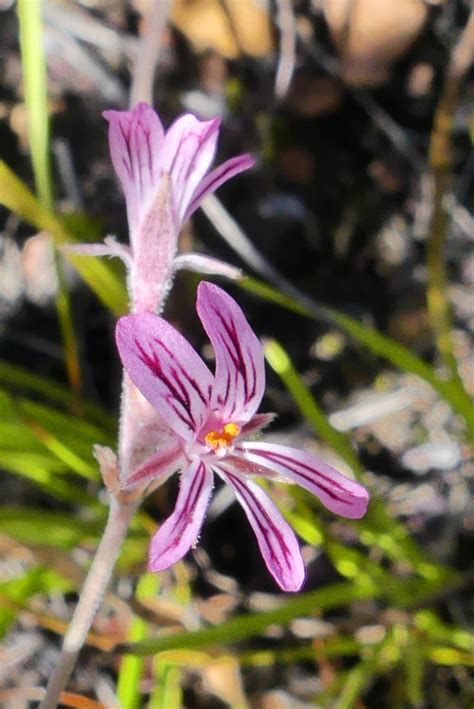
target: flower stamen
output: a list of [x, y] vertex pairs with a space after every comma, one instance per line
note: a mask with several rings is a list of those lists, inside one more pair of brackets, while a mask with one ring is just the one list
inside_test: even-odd
[[233, 443], [234, 438], [238, 436], [241, 430], [239, 425], [233, 422], [225, 424], [222, 431], [210, 431], [206, 434], [205, 439], [206, 445], [215, 450], [228, 447]]

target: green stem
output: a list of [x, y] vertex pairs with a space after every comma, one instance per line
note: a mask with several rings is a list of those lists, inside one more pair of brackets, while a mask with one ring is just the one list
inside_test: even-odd
[[[18, 11], [25, 100], [28, 116], [28, 132], [33, 170], [37, 194], [43, 206], [51, 213], [54, 208], [54, 203], [49, 144], [49, 126], [46, 67], [42, 39], [42, 0], [33, 1], [27, 0], [18, 0]], [[82, 411], [81, 396], [81, 382], [78, 350], [75, 336], [69, 295], [64, 277], [62, 256], [53, 245], [53, 257], [57, 280], [56, 305], [64, 348], [66, 369], [72, 390], [75, 395], [74, 409], [78, 412]]]

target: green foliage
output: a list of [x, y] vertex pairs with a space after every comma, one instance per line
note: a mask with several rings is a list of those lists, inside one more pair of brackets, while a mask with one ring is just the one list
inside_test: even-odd
[[118, 650], [136, 655], [149, 655], [170, 650], [204, 648], [217, 645], [224, 646], [242, 639], [258, 635], [271, 625], [276, 624], [286, 624], [297, 617], [346, 605], [357, 599], [364, 599], [377, 597], [380, 593], [375, 585], [366, 584], [364, 579], [362, 583], [345, 583], [335, 584], [316, 591], [301, 594], [291, 599], [275, 610], [244, 615], [235, 617], [218, 625], [191, 632], [185, 632], [168, 636], [155, 638], [131, 644], [118, 648]]
[[8, 580], [0, 582], [0, 637], [4, 636], [15, 619], [17, 612], [23, 608], [32, 597], [38, 594], [48, 594], [71, 591], [71, 583], [64, 579], [52, 570], [39, 566], [35, 566], [16, 575]]
[[[142, 695], [140, 687], [140, 682], [143, 674], [145, 663], [143, 657], [137, 656], [127, 655], [122, 658], [117, 683], [117, 697], [121, 706], [131, 709], [139, 709]], [[148, 596], [152, 596], [157, 594], [159, 590], [159, 576], [156, 574], [146, 573], [140, 579], [136, 591], [136, 596], [137, 600], [142, 600]], [[140, 642], [146, 638], [148, 631], [148, 624], [144, 619], [139, 616], [135, 616], [132, 621], [128, 636], [130, 642]]]
[[[67, 501], [89, 504], [95, 499], [86, 492], [83, 485], [79, 485], [71, 478], [71, 474], [94, 481], [98, 481], [97, 466], [92, 456], [92, 445], [97, 442], [108, 444], [112, 443], [111, 435], [100, 426], [49, 405], [43, 404], [22, 396], [15, 396], [0, 388], [0, 449], [3, 468], [29, 478], [47, 492]], [[50, 390], [46, 379], [43, 389], [60, 395], [61, 390]], [[33, 384], [37, 383], [33, 377]]]
[[0, 531], [19, 542], [27, 544], [43, 544], [61, 549], [70, 549], [79, 544], [90, 544], [97, 540], [103, 527], [103, 520], [82, 519], [65, 512], [51, 512], [41, 509], [37, 509], [26, 507], [11, 506], [1, 508]]
[[[10, 394], [28, 393], [30, 395], [44, 397], [49, 403], [62, 405], [67, 409], [72, 409], [74, 404], [74, 398], [69, 388], [61, 385], [55, 381], [14, 364], [4, 361], [0, 361], [0, 383], [7, 387]], [[83, 402], [83, 408], [84, 416], [91, 422], [101, 427], [110, 434], [115, 434], [116, 423], [113, 417], [107, 413], [102, 408], [88, 402]]]

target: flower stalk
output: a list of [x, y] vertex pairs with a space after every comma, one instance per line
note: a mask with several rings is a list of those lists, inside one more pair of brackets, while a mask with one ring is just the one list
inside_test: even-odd
[[84, 643], [108, 584], [123, 541], [127, 533], [128, 527], [138, 505], [138, 501], [122, 501], [112, 496], [110, 500], [109, 515], [103, 535], [82, 590], [79, 601], [64, 639], [58, 662], [48, 682], [45, 699], [40, 703], [40, 709], [55, 709], [59, 701], [60, 695], [67, 683], [74, 668], [79, 653]]

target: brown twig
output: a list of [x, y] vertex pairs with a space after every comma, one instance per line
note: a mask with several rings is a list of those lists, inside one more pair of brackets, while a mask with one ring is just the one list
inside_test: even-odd
[[[45, 696], [46, 690], [41, 687], [24, 687], [20, 688], [13, 688], [0, 691], [0, 702], [10, 702], [13, 700], [20, 702], [28, 701], [29, 702], [37, 702], [42, 700]], [[74, 709], [106, 709], [104, 704], [78, 694], [67, 692], [62, 692], [60, 696], [61, 704], [66, 707], [70, 707]]]
[[427, 246], [428, 285], [427, 292], [428, 311], [438, 351], [453, 378], [460, 380], [452, 342], [450, 308], [447, 292], [447, 280], [444, 259], [444, 249], [449, 225], [445, 199], [450, 190], [452, 179], [452, 131], [455, 113], [459, 100], [462, 82], [474, 59], [474, 10], [469, 19], [458, 41], [453, 50], [446, 74], [443, 88], [434, 119], [429, 152], [429, 162], [434, 188], [430, 230]]

